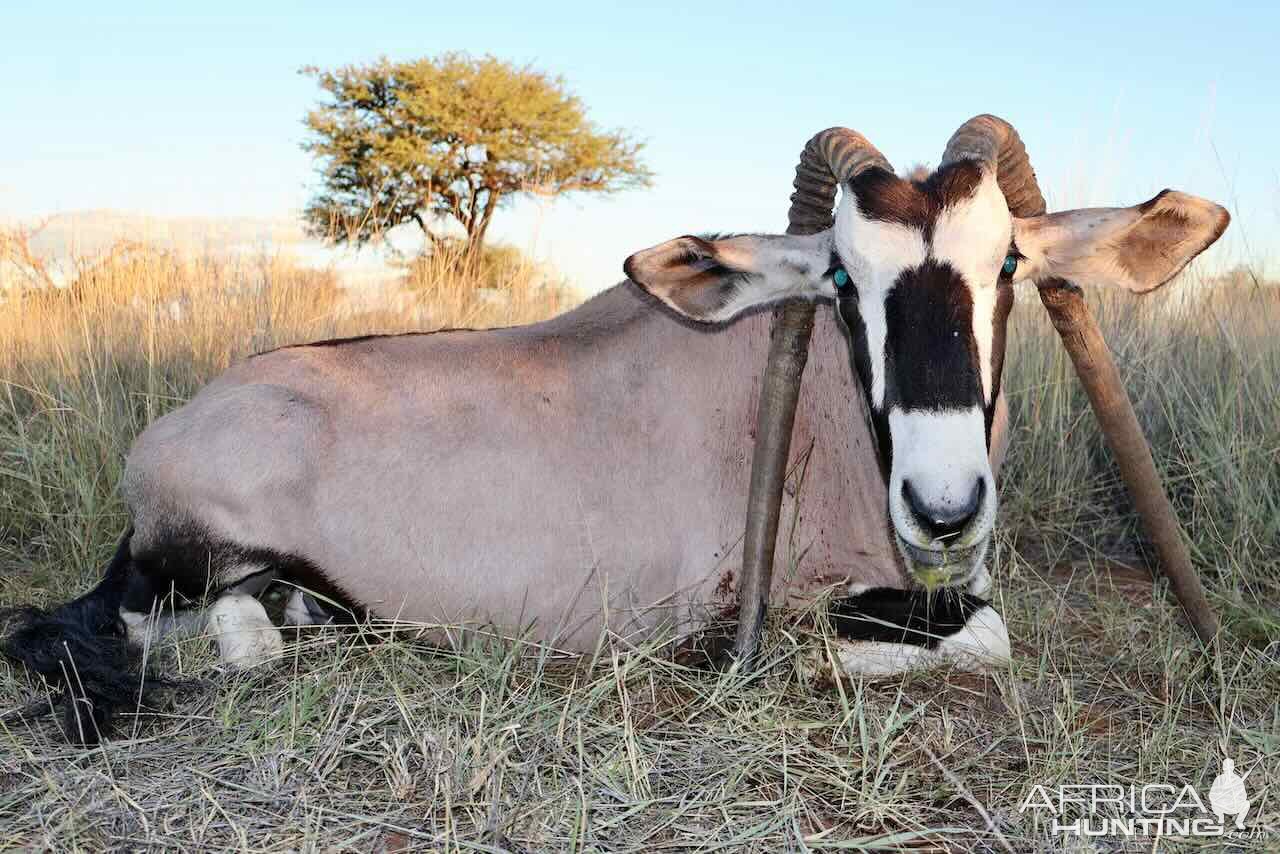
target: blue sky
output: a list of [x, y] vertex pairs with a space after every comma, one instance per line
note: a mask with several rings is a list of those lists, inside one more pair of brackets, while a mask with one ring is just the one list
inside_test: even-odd
[[313, 81], [296, 73], [303, 64], [330, 66], [459, 50], [530, 62], [565, 76], [601, 125], [626, 127], [645, 140], [656, 186], [604, 199], [577, 198], [545, 208], [517, 203], [495, 221], [494, 236], [539, 251], [590, 291], [617, 281], [626, 254], [678, 234], [701, 231], [782, 230], [795, 155], [813, 130], [840, 123], [864, 132], [900, 169], [917, 161], [935, 162], [954, 126], [977, 112], [994, 112], [1012, 121], [1023, 134], [1052, 208], [1139, 202], [1168, 186], [1219, 200], [1236, 214], [1235, 225], [1207, 263], [1270, 262], [1280, 244], [1280, 163], [1277, 159], [1280, 13], [1275, 4], [1100, 3], [1046, 4], [1043, 10], [1001, 5], [808, 3], [678, 4], [640, 8], [602, 3], [245, 3], [224, 0], [205, 13], [170, 2], [25, 4], [5, 9], [0, 50], [0, 216], [104, 208], [164, 215], [289, 216], [304, 204], [314, 172], [301, 148], [303, 114], [319, 96]]

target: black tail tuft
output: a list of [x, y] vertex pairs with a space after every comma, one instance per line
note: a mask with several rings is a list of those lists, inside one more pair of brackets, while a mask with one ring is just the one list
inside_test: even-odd
[[7, 612], [10, 631], [0, 647], [4, 655], [61, 689], [63, 728], [69, 742], [91, 745], [108, 735], [115, 710], [139, 702], [144, 677], [140, 653], [130, 647], [120, 617], [120, 606], [126, 592], [132, 560], [129, 547], [130, 531], [125, 535], [107, 567], [103, 579], [91, 592], [50, 611], [28, 606]]

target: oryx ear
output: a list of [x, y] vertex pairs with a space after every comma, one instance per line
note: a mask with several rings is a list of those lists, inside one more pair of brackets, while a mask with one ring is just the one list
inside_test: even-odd
[[1095, 283], [1119, 286], [1134, 292], [1146, 292], [1165, 284], [1191, 260], [1218, 239], [1229, 223], [1229, 213], [1222, 207], [1205, 199], [1166, 189], [1149, 201], [1130, 208], [1099, 208], [1068, 211], [1014, 221], [1014, 243], [1024, 257], [1014, 279], [1058, 277], [1079, 283]]
[[623, 269], [630, 279], [686, 317], [705, 322], [722, 322], [753, 306], [797, 296], [813, 298], [834, 292], [830, 277], [832, 251], [830, 230], [809, 236], [748, 235], [711, 239], [686, 235], [629, 256]]

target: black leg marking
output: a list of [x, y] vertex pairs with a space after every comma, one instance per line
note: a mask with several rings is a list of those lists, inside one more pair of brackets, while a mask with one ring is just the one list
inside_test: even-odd
[[927, 592], [922, 590], [902, 590], [886, 588], [873, 588], [857, 595], [833, 600], [828, 610], [828, 616], [838, 637], [846, 640], [900, 643], [934, 649], [945, 640], [963, 630], [973, 614], [989, 605], [987, 601], [960, 591]]

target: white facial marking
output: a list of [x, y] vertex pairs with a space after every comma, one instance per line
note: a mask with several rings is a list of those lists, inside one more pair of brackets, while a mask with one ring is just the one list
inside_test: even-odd
[[924, 549], [938, 548], [916, 522], [902, 495], [902, 482], [908, 478], [916, 495], [929, 505], [942, 507], [966, 502], [978, 478], [987, 482], [983, 500], [969, 528], [947, 547], [971, 548], [986, 538], [994, 521], [996, 509], [994, 482], [986, 449], [984, 411], [976, 406], [965, 410], [935, 411], [893, 409], [887, 414], [894, 453], [889, 488], [889, 511], [895, 530], [902, 539], [913, 546]]
[[[952, 578], [980, 590], [990, 585], [984, 561], [996, 512], [995, 486], [986, 444], [984, 406], [949, 411], [885, 409], [886, 391], [887, 298], [902, 274], [932, 260], [951, 267], [968, 288], [972, 304], [972, 326], [983, 404], [994, 403], [993, 351], [999, 276], [1010, 244], [1013, 221], [993, 170], [985, 167], [972, 195], [941, 210], [927, 241], [922, 229], [865, 218], [851, 195], [842, 196], [833, 227], [833, 245], [857, 289], [858, 311], [864, 328], [869, 370], [868, 391], [873, 407], [887, 415], [893, 447], [889, 488], [889, 513], [905, 558], [914, 570], [927, 569], [936, 556], [944, 566], [952, 554], [962, 576]], [[979, 481], [984, 485], [981, 502], [964, 530], [945, 542], [935, 542], [930, 527], [918, 521], [903, 497], [903, 482], [909, 479], [924, 512], [966, 508]]]
[[876, 407], [883, 407], [885, 392], [885, 346], [887, 335], [885, 300], [903, 270], [921, 265], [928, 254], [923, 235], [918, 229], [895, 223], [888, 223], [863, 217], [851, 195], [845, 194], [838, 208], [834, 225], [835, 247], [851, 278], [857, 287], [859, 313], [864, 327], [871, 377], [871, 399]]
[[992, 358], [994, 319], [998, 276], [1009, 246], [1012, 229], [1012, 221], [1005, 198], [1000, 190], [993, 171], [987, 169], [973, 196], [943, 211], [938, 218], [932, 239], [932, 256], [938, 260], [946, 262], [959, 273], [970, 289], [973, 303], [973, 332], [977, 347], [984, 400], [990, 404], [992, 395]]
[[994, 344], [995, 318], [995, 307], [998, 293], [994, 284], [990, 287], [976, 287], [972, 289], [972, 322], [984, 402], [988, 404], [992, 403], [993, 387], [993, 373], [992, 352]]
[[881, 409], [884, 405], [886, 381], [886, 356], [887, 324], [885, 302], [888, 291], [881, 293], [868, 289], [867, 293], [859, 292], [859, 312], [865, 331], [865, 338], [871, 375], [871, 395], [874, 406]]
[[[927, 254], [924, 237], [919, 229], [898, 223], [869, 219], [861, 214], [851, 194], [842, 199], [836, 214], [834, 227], [836, 246], [842, 257], [848, 259], [863, 259], [873, 269], [856, 271], [874, 276], [878, 272], [889, 279], [888, 286], [901, 270], [923, 264]], [[863, 280], [855, 277], [860, 285]]]

